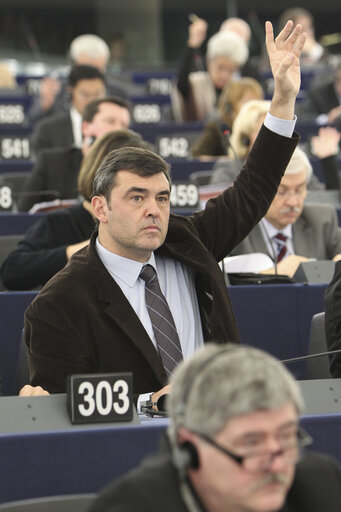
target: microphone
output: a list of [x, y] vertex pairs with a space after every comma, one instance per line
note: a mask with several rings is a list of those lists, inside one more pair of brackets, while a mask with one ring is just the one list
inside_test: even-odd
[[264, 233], [269, 244], [271, 248], [273, 255], [272, 259], [274, 263], [274, 267], [275, 275], [278, 275], [277, 260], [277, 254], [274, 247], [273, 242], [268, 232], [264, 222], [263, 223], [263, 218], [260, 222], [261, 229], [263, 233]]
[[237, 160], [238, 158], [237, 154], [230, 141], [230, 136], [231, 132], [230, 127], [227, 122], [222, 122], [220, 123], [219, 124], [219, 131], [222, 144], [225, 150], [226, 154], [228, 153], [228, 148], [230, 147], [233, 153], [235, 159]]

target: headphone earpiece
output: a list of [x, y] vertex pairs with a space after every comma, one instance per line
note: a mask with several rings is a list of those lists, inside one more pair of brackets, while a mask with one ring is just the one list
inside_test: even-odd
[[198, 452], [196, 448], [193, 443], [189, 441], [185, 441], [179, 445], [177, 449], [173, 453], [173, 462], [178, 471], [179, 471], [180, 475], [184, 475], [186, 470], [189, 468], [192, 469], [198, 469], [200, 465]]
[[240, 137], [240, 143], [244, 146], [248, 148], [250, 145], [250, 137], [245, 134], [241, 134]]

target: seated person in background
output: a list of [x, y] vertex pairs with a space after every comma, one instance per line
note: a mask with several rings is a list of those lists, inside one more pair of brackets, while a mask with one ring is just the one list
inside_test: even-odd
[[228, 158], [220, 158], [214, 165], [210, 183], [215, 184], [231, 184], [238, 175], [242, 165], [250, 151], [269, 109], [270, 102], [265, 100], [251, 100], [244, 104], [240, 110], [233, 124], [233, 129], [231, 137], [226, 137], [226, 147], [225, 154], [227, 153]]
[[92, 101], [105, 97], [106, 88], [104, 75], [95, 67], [86, 65], [80, 65], [72, 68], [68, 78], [68, 91], [71, 97], [70, 106], [68, 112], [52, 115], [36, 124], [32, 136], [32, 143], [36, 156], [44, 149], [59, 147], [65, 147], [73, 145], [81, 149], [82, 145], [82, 118], [86, 105]]
[[[239, 336], [225, 281], [218, 263], [240, 243], [267, 211], [276, 192], [285, 169], [298, 142], [298, 135], [294, 133], [294, 106], [300, 83], [299, 55], [306, 38], [299, 25], [292, 31], [292, 23], [288, 23], [274, 41], [272, 23], [266, 22], [266, 40], [276, 85], [267, 118], [235, 184], [207, 203], [205, 210], [186, 216], [170, 214], [170, 192], [171, 184], [168, 164], [156, 154], [140, 148], [123, 148], [112, 152], [102, 161], [93, 182], [92, 209], [98, 221], [98, 229], [93, 234], [88, 246], [75, 253], [66, 266], [48, 282], [26, 310], [24, 324], [25, 339], [28, 349], [32, 385], [23, 388], [21, 394], [28, 395], [35, 391], [33, 386], [41, 386], [49, 392], [65, 392], [67, 374], [132, 371], [135, 399], [141, 395], [154, 402], [169, 390], [168, 379], [180, 361], [189, 357], [207, 341], [238, 342]], [[155, 310], [163, 326], [156, 327]]]
[[341, 61], [336, 66], [336, 67], [331, 77], [327, 75], [327, 78], [321, 79], [318, 83], [314, 82], [311, 87], [307, 92], [307, 96], [304, 100], [297, 104], [297, 114], [301, 120], [310, 120], [315, 121], [319, 124], [327, 124], [340, 123], [341, 109]]
[[340, 133], [336, 128], [329, 126], [319, 128], [318, 135], [312, 137], [310, 142], [311, 144], [311, 151], [314, 156], [318, 157], [325, 181], [325, 186], [327, 190], [334, 189], [341, 190], [340, 182], [338, 157], [340, 152]]
[[[294, 22], [294, 26], [300, 24], [305, 32], [307, 33], [307, 37], [305, 45], [300, 58], [301, 69], [314, 68], [318, 66], [323, 67], [327, 64], [328, 54], [323, 46], [315, 40], [314, 16], [309, 11], [301, 7], [290, 7], [282, 13], [278, 21], [278, 29], [280, 30], [284, 27], [288, 20], [292, 20]], [[270, 69], [268, 58], [264, 50], [262, 61], [262, 69]]]
[[231, 252], [231, 256], [259, 252], [268, 254], [277, 265], [264, 273], [275, 273], [293, 276], [301, 262], [312, 258], [320, 260], [337, 260], [341, 258], [341, 228], [339, 227], [335, 208], [326, 204], [304, 203], [307, 192], [307, 185], [312, 174], [311, 165], [306, 155], [300, 148], [296, 148], [282, 179], [275, 197], [268, 211], [263, 219], [237, 247]]
[[[226, 137], [226, 144], [228, 148], [228, 158], [220, 158], [214, 165], [212, 175], [210, 179], [210, 184], [231, 184], [238, 175], [241, 166], [251, 149], [259, 131], [269, 107], [269, 101], [263, 100], [251, 100], [242, 106], [234, 122], [231, 137]], [[308, 186], [309, 190], [319, 190], [324, 189], [324, 185], [319, 181], [317, 177], [313, 174], [310, 179]], [[332, 179], [335, 185], [335, 161], [332, 166], [326, 166], [322, 168], [326, 173], [328, 185]]]
[[58, 210], [42, 216], [28, 231], [15, 250], [11, 252], [3, 263], [0, 271], [3, 284], [10, 290], [27, 290], [41, 287], [55, 274], [62, 269], [74, 253], [88, 244], [91, 235], [95, 228], [95, 221], [90, 204], [92, 192], [92, 185], [95, 173], [104, 157], [112, 150], [128, 146], [148, 148], [148, 143], [144, 142], [139, 134], [128, 130], [119, 130], [112, 132], [108, 132], [97, 140], [89, 150], [83, 160], [78, 179], [78, 192], [83, 199], [81, 203], [72, 207]]
[[[39, 94], [28, 111], [28, 119], [33, 124], [37, 121], [47, 116], [63, 112], [69, 110], [70, 100], [65, 81], [56, 78], [51, 75], [42, 79]], [[71, 42], [68, 54], [73, 65], [87, 65], [95, 67], [104, 74], [105, 73], [110, 55], [110, 51], [108, 46], [104, 40], [98, 36], [93, 34], [83, 34], [78, 36]], [[121, 81], [106, 75], [107, 94], [127, 98], [127, 85]]]
[[36, 203], [51, 200], [57, 197], [61, 199], [76, 199], [78, 194], [77, 185], [77, 179], [82, 160], [96, 138], [109, 131], [128, 128], [130, 120], [129, 104], [120, 98], [112, 97], [107, 97], [89, 103], [85, 109], [82, 123], [83, 143], [81, 149], [74, 146], [62, 148], [49, 149], [41, 152], [37, 162], [27, 180], [24, 192], [18, 202], [18, 211], [27, 211]]
[[[341, 310], [340, 306], [341, 302], [341, 261], [335, 264], [335, 269], [333, 278], [327, 288], [325, 294], [325, 327], [326, 339], [328, 350], [337, 350], [341, 349]], [[330, 373], [333, 378], [341, 378], [341, 353], [330, 355]]]
[[192, 53], [191, 49], [196, 47], [197, 35], [193, 36], [190, 31], [187, 53], [181, 65], [178, 73], [177, 90], [173, 89], [173, 104], [174, 114], [177, 120], [189, 121], [194, 120], [204, 120], [209, 116], [215, 113], [218, 98], [224, 87], [231, 81], [242, 65], [246, 62], [248, 55], [248, 49], [244, 40], [237, 33], [230, 31], [222, 31], [215, 34], [208, 40], [206, 56], [207, 71], [197, 71], [191, 72]]
[[192, 148], [192, 155], [197, 158], [226, 156], [227, 149], [225, 139], [223, 132], [225, 128], [231, 130], [233, 129], [233, 123], [242, 106], [249, 101], [255, 99], [262, 100], [264, 95], [262, 87], [254, 78], [245, 77], [228, 84], [223, 90], [219, 98], [218, 103], [219, 119], [206, 125], [203, 133]]
[[304, 404], [299, 386], [287, 369], [272, 356], [255, 348], [230, 346], [225, 347], [209, 344], [180, 366], [173, 377], [167, 407], [170, 419], [166, 437], [157, 453], [150, 456], [137, 468], [107, 486], [91, 506], [89, 512], [159, 512], [160, 508], [165, 512], [217, 512], [295, 512], [339, 512], [341, 505], [341, 468], [334, 458], [308, 450], [313, 439], [299, 426], [299, 415], [303, 412]]

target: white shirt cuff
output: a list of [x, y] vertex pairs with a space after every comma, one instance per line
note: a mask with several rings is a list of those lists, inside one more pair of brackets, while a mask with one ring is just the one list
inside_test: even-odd
[[148, 393], [141, 394], [138, 396], [137, 407], [137, 412], [140, 413], [141, 413], [141, 403], [146, 401], [150, 400], [150, 397], [153, 392]]
[[268, 112], [265, 119], [264, 124], [268, 129], [279, 135], [291, 138], [294, 131], [297, 118], [295, 114], [293, 120], [288, 120], [282, 119], [275, 117]]

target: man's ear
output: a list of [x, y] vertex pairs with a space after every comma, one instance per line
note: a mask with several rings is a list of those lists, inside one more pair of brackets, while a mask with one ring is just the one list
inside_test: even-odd
[[108, 207], [107, 202], [104, 196], [94, 196], [91, 200], [91, 205], [95, 216], [98, 220], [99, 222], [104, 223], [104, 224], [108, 222], [108, 217], [107, 213], [108, 211]]

